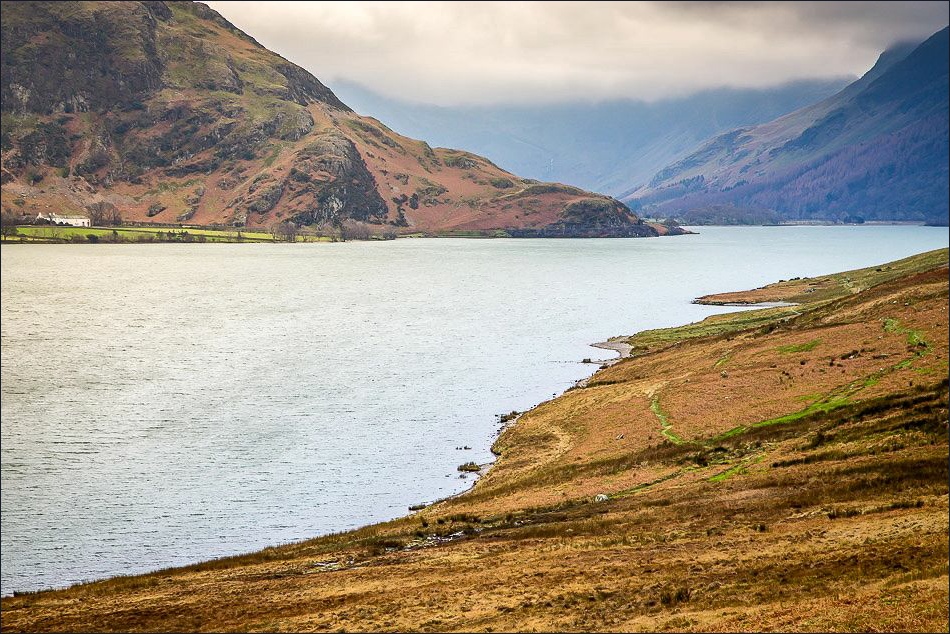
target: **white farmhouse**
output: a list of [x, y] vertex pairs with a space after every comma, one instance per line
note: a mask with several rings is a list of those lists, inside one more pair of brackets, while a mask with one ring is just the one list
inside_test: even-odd
[[37, 217], [37, 221], [45, 221], [55, 225], [62, 225], [80, 227], [90, 227], [91, 223], [90, 218], [83, 216], [68, 216], [51, 213], [45, 213], [40, 212]]

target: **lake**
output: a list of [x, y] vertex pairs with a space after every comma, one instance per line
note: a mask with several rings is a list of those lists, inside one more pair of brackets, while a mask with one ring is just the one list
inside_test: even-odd
[[876, 264], [948, 245], [948, 229], [910, 226], [698, 228], [700, 235], [647, 239], [559, 240], [404, 239], [391, 242], [309, 244], [7, 245], [2, 253], [2, 593], [68, 585], [75, 582], [189, 563], [339, 531], [406, 514], [408, 506], [458, 493], [472, 485], [455, 468], [466, 461], [489, 462], [500, 413], [532, 407], [595, 371], [583, 358], [608, 359], [611, 353], [588, 346], [613, 336], [694, 321], [729, 308], [692, 305], [693, 297]]

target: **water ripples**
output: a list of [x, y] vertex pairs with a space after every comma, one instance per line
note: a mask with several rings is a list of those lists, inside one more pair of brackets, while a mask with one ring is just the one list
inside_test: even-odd
[[755, 286], [777, 279], [868, 265], [947, 244], [946, 229], [914, 227], [828, 228], [707, 229], [699, 236], [655, 240], [499, 241], [430, 240], [328, 245], [44, 245], [2, 248], [2, 382], [2, 593], [58, 586], [114, 575], [135, 573], [249, 551], [404, 515], [409, 505], [460, 492], [473, 481], [459, 479], [455, 467], [465, 461], [488, 462], [499, 413], [526, 409], [593, 371], [581, 358], [606, 356], [586, 346], [614, 335], [695, 320], [727, 309], [690, 305], [695, 295]]

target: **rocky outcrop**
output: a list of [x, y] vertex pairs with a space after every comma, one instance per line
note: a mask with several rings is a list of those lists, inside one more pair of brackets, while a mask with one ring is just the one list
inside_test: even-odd
[[316, 102], [322, 102], [341, 110], [350, 111], [349, 107], [344, 104], [325, 86], [312, 75], [298, 66], [289, 63], [277, 64], [276, 70], [286, 79], [285, 90], [281, 93], [282, 98], [304, 105]]
[[302, 224], [339, 223], [346, 217], [362, 221], [379, 221], [386, 217], [389, 208], [378, 193], [377, 184], [353, 142], [338, 133], [323, 133], [296, 155], [295, 166], [291, 178], [294, 183], [294, 197], [307, 199], [304, 208], [293, 216], [294, 220]]
[[559, 221], [538, 229], [509, 229], [509, 233], [515, 237], [654, 237], [659, 235], [656, 229], [644, 223], [623, 204], [613, 199], [597, 198], [588, 198], [574, 201], [566, 205]]

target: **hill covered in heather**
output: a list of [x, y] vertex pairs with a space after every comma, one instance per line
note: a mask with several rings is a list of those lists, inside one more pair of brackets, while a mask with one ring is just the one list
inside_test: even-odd
[[689, 155], [657, 172], [646, 186], [621, 194], [621, 198], [649, 215], [670, 216], [690, 221], [742, 221], [754, 216], [775, 221], [804, 220], [860, 221], [864, 220], [917, 221], [944, 225], [948, 224], [948, 55], [948, 29], [944, 29], [917, 46], [901, 45], [886, 51], [866, 75], [830, 98], [762, 125], [737, 128], [714, 138]]
[[114, 205], [124, 220], [169, 224], [265, 226], [284, 221], [313, 226], [359, 223], [375, 233], [445, 232], [514, 230], [521, 235], [562, 236], [652, 236], [665, 229], [644, 224], [619, 201], [569, 186], [519, 178], [474, 153], [440, 148], [396, 134], [377, 120], [357, 115], [312, 74], [270, 51], [202, 3], [185, 2], [19, 2], [2, 4], [2, 205], [4, 212], [27, 216], [49, 211], [84, 214], [92, 205]]

